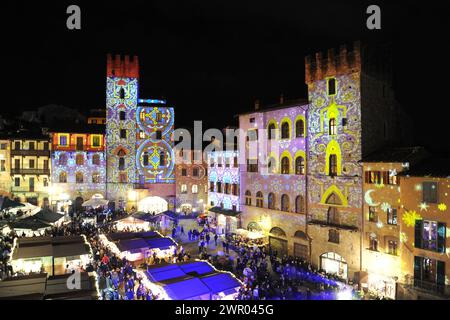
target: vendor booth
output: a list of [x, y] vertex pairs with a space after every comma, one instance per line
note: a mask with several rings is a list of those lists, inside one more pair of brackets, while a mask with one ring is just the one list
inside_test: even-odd
[[241, 212], [233, 210], [225, 209], [221, 207], [214, 207], [209, 209], [208, 221], [213, 222], [209, 225], [215, 228], [216, 232], [220, 235], [235, 233], [236, 229], [240, 228], [241, 217], [240, 216]]
[[196, 261], [190, 262], [166, 265], [166, 266], [150, 266], [145, 273], [146, 277], [152, 285], [158, 287], [162, 293], [159, 299], [178, 300], [232, 300], [236, 299], [239, 289], [243, 284], [231, 273], [219, 271], [206, 261]]
[[100, 235], [100, 240], [103, 245], [107, 247], [121, 258], [125, 258], [129, 261], [133, 262], [137, 264], [148, 258], [152, 258], [154, 255], [160, 259], [167, 259], [172, 256], [178, 244], [171, 238], [162, 236], [159, 232], [153, 231], [148, 232], [136, 232], [114, 233], [106, 235]]
[[24, 219], [11, 222], [8, 224], [9, 228], [17, 234], [21, 236], [30, 237], [36, 236], [40, 236], [44, 235], [46, 230], [51, 230], [52, 226], [51, 225], [33, 217], [29, 217]]
[[82, 203], [82, 207], [89, 207], [94, 208], [105, 207], [108, 205], [109, 201], [104, 199], [104, 197], [100, 194], [94, 194], [91, 198], [91, 199], [86, 201]]
[[125, 218], [117, 221], [116, 222], [116, 227], [118, 231], [150, 231], [150, 222], [146, 221], [136, 218], [133, 216], [129, 216]]
[[85, 269], [86, 265], [90, 262], [91, 247], [83, 236], [66, 236], [64, 237], [44, 237], [22, 238], [16, 238], [13, 246], [12, 253], [11, 263], [15, 271], [24, 274], [45, 272], [50, 276], [66, 274], [75, 271]]

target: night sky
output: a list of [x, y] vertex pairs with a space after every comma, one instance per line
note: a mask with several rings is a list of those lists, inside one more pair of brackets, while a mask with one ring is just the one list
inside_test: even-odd
[[[309, 1], [308, 5], [300, 1], [169, 1], [73, 1], [40, 1], [11, 3], [6, 5], [1, 20], [2, 95], [9, 97], [2, 101], [0, 113], [5, 116], [51, 104], [65, 105], [84, 112], [92, 108], [105, 108], [106, 53], [139, 54], [141, 69], [140, 98], [166, 98], [176, 111], [176, 127], [191, 126], [193, 120], [204, 120], [204, 127], [221, 127], [238, 124], [233, 115], [252, 109], [254, 100], [258, 97], [263, 105], [275, 103], [282, 92], [286, 99], [306, 98], [306, 88], [304, 81], [304, 55], [359, 40], [371, 43], [391, 42], [394, 50], [394, 67], [395, 87], [398, 99], [415, 120], [415, 142], [435, 150], [450, 148], [448, 121], [443, 115], [449, 107], [447, 98], [448, 80], [440, 75], [448, 75], [449, 60], [445, 45], [448, 41], [448, 21], [444, 1]], [[73, 31], [66, 29], [66, 7], [71, 4], [80, 5], [82, 13], [82, 30]], [[371, 31], [366, 28], [366, 7], [371, 4], [378, 4], [382, 11], [382, 30]]]

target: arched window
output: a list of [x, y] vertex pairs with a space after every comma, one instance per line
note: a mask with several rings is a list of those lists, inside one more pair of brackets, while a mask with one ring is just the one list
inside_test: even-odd
[[295, 203], [295, 212], [298, 213], [303, 213], [305, 212], [304, 207], [304, 199], [302, 195], [298, 195], [296, 198]]
[[287, 157], [283, 157], [281, 160], [281, 174], [289, 174], [290, 172], [289, 168], [290, 166], [289, 158]]
[[289, 211], [289, 199], [288, 195], [284, 194], [281, 197], [281, 210], [283, 211], [287, 211], [285, 212]]
[[296, 137], [304, 137], [305, 126], [304, 123], [303, 119], [300, 119], [296, 121]]
[[332, 153], [329, 157], [329, 176], [336, 176], [337, 174], [337, 155], [333, 154]]
[[125, 97], [125, 91], [122, 87], [121, 89], [120, 87], [119, 94], [120, 99], [124, 99]]
[[288, 139], [290, 138], [289, 129], [289, 124], [288, 122], [284, 122], [283, 124], [282, 122], [281, 129], [281, 139]]
[[277, 169], [276, 171], [276, 162], [274, 158], [272, 156], [270, 159], [269, 157], [268, 164], [268, 172], [270, 173], [274, 173], [272, 174], [276, 173]]
[[260, 191], [259, 190], [256, 194], [256, 206], [260, 208], [264, 207], [263, 206], [263, 193]]
[[271, 140], [275, 138], [275, 124], [271, 123], [270, 125], [269, 123], [268, 130], [268, 140]]
[[143, 157], [143, 166], [148, 166], [149, 162], [149, 157], [148, 152], [144, 152]]
[[192, 190], [192, 194], [197, 194], [198, 192], [198, 185], [194, 184], [193, 183], [191, 190], [192, 188], [191, 192]]
[[329, 121], [329, 135], [336, 135], [337, 133], [336, 120], [335, 118], [331, 118]]
[[120, 157], [119, 160], [119, 170], [125, 170], [125, 159], [124, 157]]
[[67, 155], [65, 153], [61, 153], [63, 154], [60, 154], [58, 162], [58, 165], [67, 165]]
[[305, 162], [303, 157], [301, 156], [300, 156], [296, 158], [295, 163], [295, 174], [298, 175], [305, 175]]
[[83, 183], [84, 177], [83, 178], [83, 173], [81, 172], [77, 172], [76, 175], [76, 183]]
[[84, 155], [82, 154], [77, 154], [76, 157], [76, 165], [84, 165]]
[[67, 183], [67, 173], [65, 172], [61, 172], [59, 175], [59, 183]]
[[94, 172], [92, 175], [92, 183], [96, 184], [100, 183], [100, 174], [98, 172]]
[[251, 206], [251, 193], [248, 189], [245, 193], [245, 205]]
[[159, 157], [159, 161], [160, 159], [159, 164], [160, 166], [164, 166], [166, 165], [165, 156], [165, 155], [164, 151], [161, 151]]
[[275, 195], [273, 193], [269, 193], [268, 196], [268, 208], [271, 209], [275, 209]]
[[98, 154], [94, 154], [92, 157], [92, 164], [95, 165], [100, 165], [100, 155]]

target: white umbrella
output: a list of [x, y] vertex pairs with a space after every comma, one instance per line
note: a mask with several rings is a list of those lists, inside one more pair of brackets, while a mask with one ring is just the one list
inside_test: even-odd
[[91, 199], [86, 201], [81, 205], [84, 207], [91, 207], [96, 208], [102, 206], [106, 206], [109, 202], [108, 200], [102, 199]]

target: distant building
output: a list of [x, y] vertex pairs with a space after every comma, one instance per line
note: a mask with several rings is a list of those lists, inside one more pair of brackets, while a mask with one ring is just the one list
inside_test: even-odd
[[10, 174], [12, 181], [11, 192], [11, 196], [18, 199], [23, 202], [28, 202], [35, 205], [44, 206], [49, 206], [49, 201], [51, 160], [50, 155], [50, 142], [48, 137], [39, 133], [27, 132], [21, 132], [12, 135], [10, 138]]
[[67, 213], [72, 205], [75, 211], [79, 211], [83, 202], [90, 199], [94, 195], [99, 194], [104, 197], [106, 196], [106, 163], [104, 126], [100, 125], [68, 126], [58, 129], [50, 129], [50, 136], [52, 144], [51, 158], [52, 162], [52, 172], [51, 176], [52, 188], [52, 205], [54, 210]]
[[10, 159], [10, 143], [9, 138], [5, 137], [1, 137], [0, 140], [0, 196], [11, 197], [11, 185], [10, 164], [11, 166]]
[[429, 159], [413, 167], [408, 171], [401, 174], [401, 190], [399, 215], [398, 219], [401, 231], [400, 238], [402, 243], [400, 253], [402, 268], [401, 267], [402, 277], [399, 281], [404, 284], [399, 296], [408, 299], [450, 298], [450, 260], [449, 256], [450, 252], [449, 228], [450, 222], [450, 172], [449, 167], [450, 159]]

